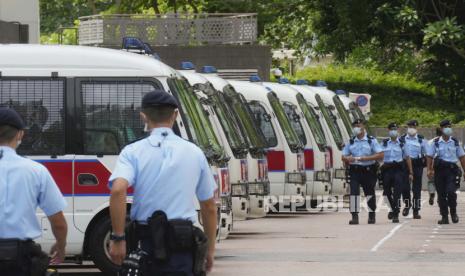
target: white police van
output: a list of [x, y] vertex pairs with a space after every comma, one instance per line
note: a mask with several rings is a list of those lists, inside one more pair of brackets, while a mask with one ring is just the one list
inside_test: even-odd
[[226, 152], [231, 158], [228, 163], [231, 177], [231, 191], [234, 219], [241, 220], [251, 217], [262, 217], [266, 214], [264, 196], [268, 194], [269, 185], [266, 167], [266, 159], [256, 157], [263, 157], [267, 146], [261, 133], [256, 126], [250, 111], [240, 98], [238, 93], [224, 80], [215, 74], [216, 68], [209, 66], [204, 67], [201, 74], [195, 72], [193, 64], [185, 61], [180, 71], [197, 90], [197, 95], [201, 98], [211, 117], [212, 121], [216, 124], [219, 135], [222, 139]]
[[[168, 66], [150, 57], [109, 49], [75, 46], [6, 45], [0, 45], [0, 105], [15, 108], [23, 117], [27, 125], [26, 136], [18, 152], [40, 162], [48, 168], [68, 202], [65, 214], [69, 227], [67, 253], [78, 260], [91, 258], [102, 271], [111, 272], [116, 268], [109, 258], [108, 249], [110, 222], [108, 207], [109, 192], [108, 180], [121, 148], [143, 135], [143, 125], [139, 117], [142, 95], [156, 88], [166, 90], [176, 96], [181, 105], [180, 114], [174, 130], [177, 134], [198, 144], [204, 151], [211, 164], [218, 168], [219, 193], [229, 189], [229, 175], [225, 154], [214, 133], [205, 126], [205, 118], [194, 118], [186, 111], [190, 106], [198, 103], [195, 97], [190, 97], [190, 87], [184, 79]], [[44, 235], [38, 241], [46, 251], [55, 241], [48, 222], [43, 213], [38, 213]], [[227, 233], [229, 225], [222, 225], [219, 233]], [[231, 211], [223, 203], [221, 215]], [[132, 201], [128, 197], [128, 209]], [[194, 124], [193, 120], [201, 122]]]
[[270, 89], [255, 82], [237, 81], [228, 81], [234, 88], [239, 93], [245, 97], [258, 125], [265, 137], [269, 148], [267, 152], [268, 172], [270, 183], [270, 192], [269, 203], [270, 205], [286, 207], [290, 203], [302, 204], [304, 199], [306, 179], [304, 164], [304, 148], [292, 126], [287, 116], [282, 104], [276, 94]]
[[329, 195], [331, 182], [331, 173], [329, 170], [329, 153], [326, 148], [323, 147], [319, 148], [315, 140], [315, 136], [314, 134], [305, 121], [301, 108], [297, 99], [300, 93], [289, 85], [289, 81], [285, 78], [281, 78], [280, 83], [262, 82], [262, 85], [269, 88], [275, 92], [280, 100], [293, 129], [298, 135], [301, 142], [304, 146], [304, 159], [306, 175], [306, 191], [305, 195], [309, 197], [312, 203], [316, 202], [318, 196], [322, 196]]

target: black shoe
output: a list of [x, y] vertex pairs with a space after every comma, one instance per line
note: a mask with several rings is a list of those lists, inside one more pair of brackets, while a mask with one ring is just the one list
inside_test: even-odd
[[397, 214], [394, 215], [393, 213], [392, 222], [395, 223], [399, 223], [399, 215]]
[[448, 216], [442, 216], [441, 220], [438, 221], [438, 224], [449, 224], [449, 221]]
[[359, 223], [359, 219], [358, 214], [352, 214], [352, 218], [349, 222], [350, 225], [358, 225]]
[[405, 217], [409, 215], [409, 210], [411, 209], [407, 208], [404, 208], [402, 212], [402, 215]]
[[368, 224], [375, 224], [376, 222], [376, 216], [375, 212], [369, 212]]
[[388, 212], [388, 219], [391, 220], [392, 220], [394, 216], [393, 212]]
[[413, 211], [413, 219], [421, 219], [421, 215], [419, 215], [419, 211]]
[[454, 224], [459, 222], [459, 218], [457, 214], [451, 214], [451, 219]]
[[430, 193], [429, 203], [430, 205], [434, 205], [434, 201], [435, 195], [433, 192], [431, 195]]

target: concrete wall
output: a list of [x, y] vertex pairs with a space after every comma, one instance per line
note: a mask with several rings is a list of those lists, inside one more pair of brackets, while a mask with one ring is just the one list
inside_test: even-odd
[[212, 65], [219, 69], [257, 69], [260, 77], [264, 80], [269, 80], [269, 74], [271, 67], [271, 48], [268, 46], [252, 45], [207, 45], [203, 46], [161, 46], [153, 47], [154, 51], [158, 54], [163, 62], [179, 70], [182, 61], [190, 61], [194, 63], [197, 69], [201, 69], [203, 65]]
[[[29, 37], [29, 43], [39, 43], [40, 39], [39, 9], [39, 0], [0, 0], [0, 20], [8, 22], [18, 22], [22, 24], [26, 24], [30, 27], [28, 29]], [[2, 37], [7, 35], [3, 32], [0, 32], [0, 40], [2, 40]], [[8, 28], [9, 30], [12, 28]]]

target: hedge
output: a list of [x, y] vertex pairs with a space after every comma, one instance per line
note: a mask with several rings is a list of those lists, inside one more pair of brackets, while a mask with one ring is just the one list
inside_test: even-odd
[[411, 119], [416, 119], [424, 126], [436, 126], [440, 120], [447, 118], [460, 125], [465, 125], [465, 112], [459, 108], [436, 96], [434, 87], [418, 81], [413, 76], [402, 75], [395, 73], [385, 73], [376, 70], [338, 65], [329, 65], [331, 66], [309, 67], [298, 71], [294, 80], [299, 79], [305, 79], [314, 84], [316, 80], [325, 80], [330, 90], [340, 89], [357, 93], [368, 93], [372, 95], [371, 102], [371, 109], [372, 115], [370, 119], [370, 125], [384, 127], [390, 122], [394, 121], [402, 124]]

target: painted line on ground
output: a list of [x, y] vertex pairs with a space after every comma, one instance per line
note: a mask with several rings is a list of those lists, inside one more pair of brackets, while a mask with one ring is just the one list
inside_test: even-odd
[[393, 237], [395, 233], [405, 225], [409, 221], [406, 221], [399, 225], [398, 225], [392, 229], [391, 229], [389, 233], [379, 241], [378, 242], [370, 251], [372, 252], [376, 252], [386, 241]]

